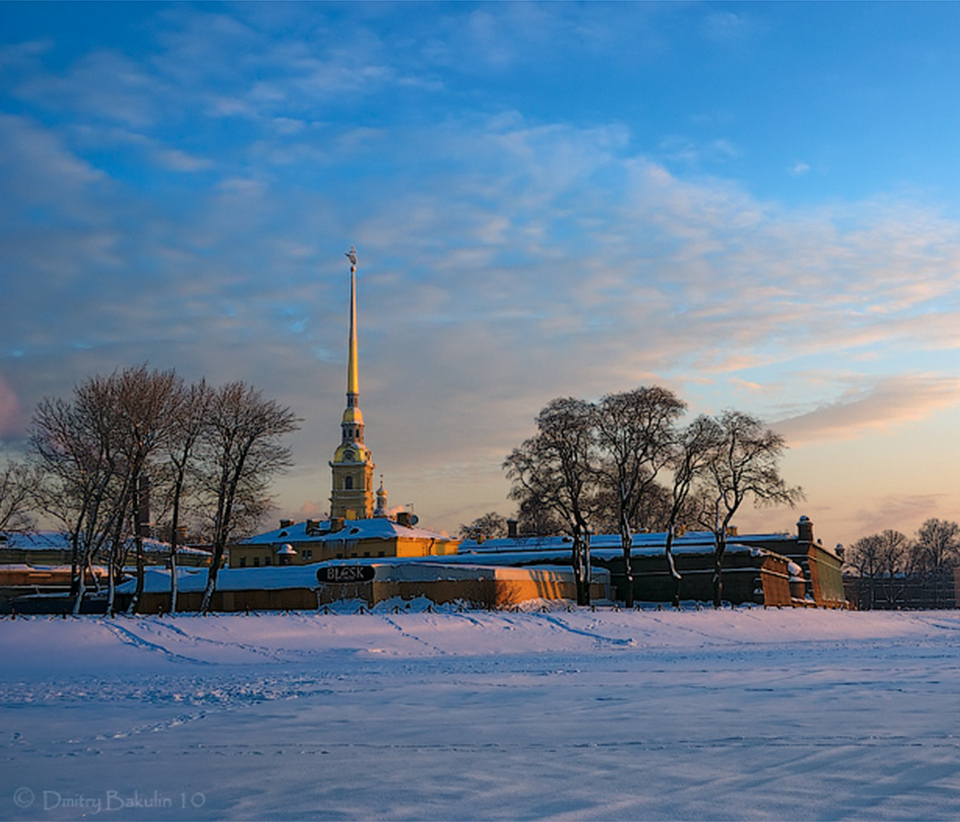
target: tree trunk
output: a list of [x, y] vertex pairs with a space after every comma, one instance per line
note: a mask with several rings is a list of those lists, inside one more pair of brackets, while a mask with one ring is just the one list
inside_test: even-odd
[[676, 568], [672, 547], [674, 536], [673, 527], [669, 527], [667, 533], [665, 547], [665, 555], [667, 560], [670, 573], [675, 585], [672, 603], [674, 608], [680, 609], [680, 601], [682, 577]]
[[[176, 527], [175, 525], [171, 537], [171, 549], [169, 563], [171, 578], [171, 588], [170, 605], [169, 610], [171, 614], [176, 613], [177, 609], [178, 581], [178, 566], [177, 562], [178, 538]], [[175, 508], [174, 519], [174, 523], [176, 523], [177, 517]]]
[[632, 570], [631, 554], [632, 544], [632, 534], [624, 514], [620, 521], [620, 527], [621, 543], [624, 561], [624, 574], [626, 583], [625, 600], [625, 606], [632, 609], [634, 605], [634, 578]]
[[108, 588], [107, 615], [112, 617], [115, 613], [115, 596], [117, 569], [116, 545], [111, 545], [108, 563]]
[[145, 568], [142, 527], [141, 522], [142, 517], [141, 508], [141, 479], [138, 474], [133, 481], [132, 498], [132, 506], [133, 529], [135, 545], [137, 576], [135, 591], [127, 610], [127, 614], [134, 614], [144, 590]]
[[142, 539], [138, 537], [136, 543], [137, 580], [134, 594], [127, 610], [128, 614], [134, 614], [144, 590], [145, 578], [145, 560]]
[[575, 578], [577, 602], [578, 606], [590, 606], [590, 587], [591, 575], [590, 560], [589, 533], [576, 528], [574, 535], [573, 550], [573, 566]]
[[211, 565], [208, 571], [208, 578], [200, 608], [200, 615], [208, 615], [216, 585], [216, 576], [213, 565], [213, 561], [211, 561]]
[[86, 591], [85, 580], [85, 576], [87, 560], [85, 553], [85, 549], [80, 549], [84, 551], [84, 555], [80, 557], [79, 568], [79, 573], [77, 576], [77, 587], [74, 600], [73, 611], [73, 616], [78, 616], [81, 611], [83, 599]]
[[590, 535], [589, 531], [584, 531], [584, 543], [583, 547], [584, 559], [584, 600], [583, 605], [588, 606], [591, 604], [590, 586], [592, 579], [591, 557], [590, 550]]
[[575, 582], [576, 592], [576, 600], [578, 606], [584, 605], [583, 576], [583, 564], [582, 547], [579, 533], [575, 533], [573, 539], [572, 552], [571, 559]]
[[[81, 585], [82, 570], [83, 566], [80, 555], [79, 538], [79, 533], [76, 531], [72, 534], [71, 557], [71, 580], [70, 595], [77, 598]], [[78, 569], [80, 569], [80, 573], [78, 577]]]
[[715, 608], [720, 608], [722, 604], [723, 587], [722, 576], [722, 567], [726, 544], [726, 539], [721, 539], [717, 544], [715, 548], [715, 565], [713, 579], [713, 603]]

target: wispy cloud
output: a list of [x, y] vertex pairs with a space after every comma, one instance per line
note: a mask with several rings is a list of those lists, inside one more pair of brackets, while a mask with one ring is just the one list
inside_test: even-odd
[[0, 374], [0, 437], [13, 437], [22, 436], [25, 432], [28, 416], [14, 391], [7, 383], [2, 374]]
[[[0, 50], [0, 62], [16, 68], [0, 115], [0, 274], [6, 300], [19, 307], [0, 325], [0, 363], [23, 408], [41, 396], [68, 390], [78, 375], [147, 360], [215, 381], [246, 377], [292, 405], [308, 422], [296, 441], [303, 482], [324, 488], [330, 438], [343, 400], [344, 252], [353, 243], [360, 249], [361, 361], [371, 443], [383, 467], [422, 476], [461, 472], [503, 490], [498, 458], [528, 434], [536, 411], [554, 395], [591, 396], [656, 381], [678, 389], [698, 411], [734, 404], [787, 419], [779, 425], [792, 443], [856, 436], [919, 419], [960, 402], [949, 355], [960, 345], [960, 222], [930, 200], [891, 193], [798, 206], [716, 173], [750, 161], [750, 150], [730, 135], [738, 117], [697, 118], [687, 110], [666, 130], [649, 129], [617, 108], [554, 117], [555, 109], [542, 104], [545, 79], [560, 56], [581, 61], [574, 83], [599, 60], [609, 75], [674, 52], [692, 13], [717, 50], [746, 47], [767, 34], [749, 15], [638, 4], [614, 19], [601, 6], [438, 6], [436, 13], [406, 22], [409, 7], [364, 4], [342, 8], [244, 4], [230, 9], [171, 5], [157, 15], [141, 51], [97, 46], [67, 59], [44, 39]], [[767, 167], [806, 175], [810, 168], [782, 153]], [[533, 92], [515, 93], [518, 77], [534, 77]], [[691, 110], [716, 112], [723, 108], [698, 98]], [[626, 41], [645, 44], [640, 53], [621, 49]]]
[[921, 420], [942, 409], [960, 405], [960, 377], [897, 376], [880, 380], [874, 383], [850, 388], [837, 399], [806, 413], [780, 421], [775, 426], [794, 444], [840, 438], [845, 439], [857, 438], [869, 430], [892, 431], [896, 426]]

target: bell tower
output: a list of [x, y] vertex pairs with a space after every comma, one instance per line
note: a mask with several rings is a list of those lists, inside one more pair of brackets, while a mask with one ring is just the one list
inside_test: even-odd
[[364, 422], [359, 403], [359, 378], [357, 346], [356, 276], [357, 260], [356, 250], [352, 248], [346, 255], [351, 262], [349, 335], [347, 377], [347, 406], [342, 416], [341, 429], [341, 441], [330, 464], [332, 472], [331, 518], [362, 519], [372, 518], [374, 509], [373, 475], [375, 467], [370, 451], [364, 444]]

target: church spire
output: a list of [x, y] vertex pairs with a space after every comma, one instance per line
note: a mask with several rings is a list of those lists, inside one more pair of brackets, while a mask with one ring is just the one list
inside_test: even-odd
[[359, 393], [359, 377], [357, 345], [356, 280], [357, 257], [355, 247], [351, 248], [346, 254], [351, 264], [351, 282], [349, 336], [347, 383], [347, 392], [348, 408], [358, 407]]
[[357, 256], [355, 248], [351, 247], [350, 251], [345, 254], [351, 263], [349, 332], [347, 376], [347, 405], [341, 421], [341, 443], [335, 452], [334, 459], [330, 464], [333, 470], [333, 486], [331, 500], [331, 517], [360, 518], [371, 518], [374, 509], [372, 484], [374, 465], [370, 451], [364, 446], [364, 421], [359, 405], [359, 381], [357, 329], [356, 280]]

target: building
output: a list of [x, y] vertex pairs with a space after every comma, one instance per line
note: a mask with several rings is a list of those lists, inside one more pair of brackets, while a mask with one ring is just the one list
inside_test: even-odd
[[[730, 535], [724, 559], [723, 583], [724, 599], [735, 604], [745, 603], [843, 608], [846, 604], [841, 572], [842, 558], [836, 550], [827, 548], [814, 538], [812, 521], [803, 515], [797, 524], [797, 533]], [[542, 564], [556, 565], [571, 556], [571, 537], [530, 538], [513, 534], [507, 538], [462, 542], [460, 549], [461, 558], [475, 564], [527, 566]], [[664, 551], [667, 536], [663, 533], [639, 533], [634, 535], [631, 554], [635, 601], [669, 602], [673, 599], [674, 586]], [[681, 599], [711, 601], [713, 596], [714, 541], [711, 532], [688, 532], [677, 538], [673, 545], [676, 568], [682, 576]], [[626, 581], [619, 535], [597, 535], [590, 538], [591, 566], [609, 571], [617, 598], [624, 600]]]
[[371, 453], [364, 443], [364, 424], [362, 412], [359, 406], [359, 377], [357, 331], [356, 288], [356, 251], [352, 248], [348, 254], [351, 264], [347, 383], [347, 406], [343, 414], [341, 424], [341, 442], [335, 451], [334, 458], [330, 465], [332, 469], [332, 488], [330, 514], [331, 519], [370, 519], [374, 512], [373, 475], [375, 467]]
[[459, 540], [418, 526], [417, 517], [401, 510], [394, 517], [388, 514], [387, 495], [382, 482], [377, 490], [373, 490], [374, 464], [371, 452], [364, 442], [365, 425], [359, 403], [359, 376], [356, 283], [357, 258], [355, 248], [346, 254], [350, 262], [350, 286], [346, 408], [342, 415], [340, 444], [336, 448], [331, 462], [332, 478], [329, 520], [281, 521], [280, 528], [229, 546], [229, 567], [234, 569], [289, 565], [300, 565], [339, 559], [440, 556], [456, 554]]
[[[0, 532], [0, 566], [11, 565], [51, 566], [70, 565], [73, 556], [71, 536], [67, 532], [50, 530], [31, 532]], [[144, 557], [146, 565], [163, 565], [169, 562], [171, 546], [163, 541], [145, 537], [142, 541], [144, 552]], [[211, 558], [210, 552], [199, 548], [181, 545], [177, 551], [177, 562], [182, 566], [208, 566]], [[134, 537], [128, 537], [124, 547], [131, 557], [134, 550]], [[99, 555], [92, 558], [94, 562], [107, 562], [106, 555]]]
[[395, 519], [384, 516], [351, 520], [340, 518], [296, 522], [281, 519], [280, 528], [251, 538], [231, 547], [229, 567], [234, 568], [246, 568], [308, 564], [340, 559], [352, 559], [456, 555], [459, 541], [444, 534], [417, 527], [408, 514], [402, 513]]

